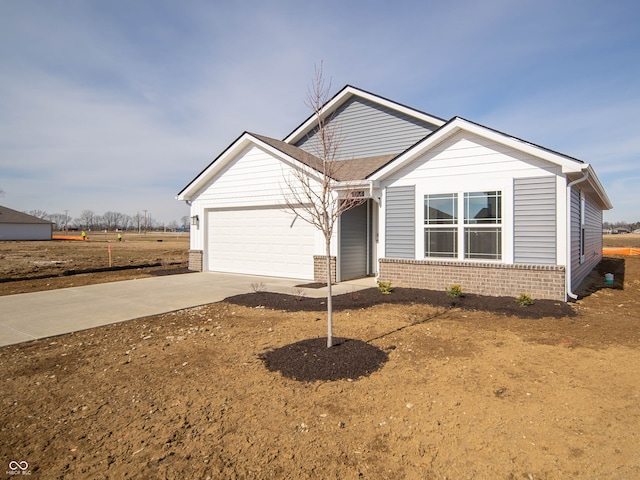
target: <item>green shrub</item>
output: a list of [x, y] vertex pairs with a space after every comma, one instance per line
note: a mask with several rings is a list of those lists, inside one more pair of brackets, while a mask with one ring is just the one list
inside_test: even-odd
[[458, 284], [454, 284], [448, 289], [446, 293], [451, 297], [455, 298], [459, 298], [463, 296], [463, 288]]
[[384, 294], [389, 294], [393, 291], [392, 290], [391, 282], [385, 282], [379, 281], [378, 283], [378, 287], [381, 293]]
[[534, 302], [531, 296], [523, 292], [515, 299], [515, 302], [522, 307], [533, 305]]

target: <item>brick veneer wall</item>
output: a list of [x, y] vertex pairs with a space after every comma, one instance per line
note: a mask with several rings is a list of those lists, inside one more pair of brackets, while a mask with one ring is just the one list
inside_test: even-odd
[[[326, 283], [326, 256], [314, 256], [314, 282]], [[336, 257], [332, 255], [331, 259], [332, 279], [332, 283], [336, 283]]]
[[203, 250], [189, 250], [188, 255], [188, 268], [189, 270], [201, 272], [203, 269]]
[[565, 266], [515, 265], [485, 263], [433, 261], [396, 259], [380, 259], [380, 281], [391, 282], [392, 286], [419, 288], [444, 291], [455, 284], [460, 284], [465, 292], [493, 296], [507, 296], [516, 297], [523, 292], [531, 295], [533, 299], [548, 299], [565, 301]]

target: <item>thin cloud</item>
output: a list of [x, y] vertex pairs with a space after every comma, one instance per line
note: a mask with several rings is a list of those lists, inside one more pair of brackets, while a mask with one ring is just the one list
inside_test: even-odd
[[292, 1], [235, 3], [140, 1], [82, 2], [24, 0], [0, 3], [0, 92], [0, 185], [5, 192], [4, 203], [16, 209], [70, 210], [76, 216], [84, 209], [131, 213], [146, 207], [167, 222], [189, 213], [173, 196], [244, 129], [282, 138], [309, 114], [303, 102], [314, 65], [324, 59], [325, 73], [333, 79], [333, 92], [349, 83], [445, 118], [459, 115], [593, 163], [616, 208], [604, 217], [632, 221], [639, 210], [625, 191], [637, 191], [632, 168], [640, 150], [637, 141], [640, 56], [639, 9], [634, 2], [604, 3], [592, 0], [581, 3], [580, 8], [560, 2], [491, 0], [483, 3], [464, 1], [451, 3], [327, 1], [323, 6]]

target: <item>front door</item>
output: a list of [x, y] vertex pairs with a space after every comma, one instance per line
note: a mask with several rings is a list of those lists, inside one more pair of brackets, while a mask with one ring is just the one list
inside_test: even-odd
[[361, 205], [351, 209], [343, 213], [340, 218], [339, 271], [339, 281], [344, 281], [367, 276], [368, 272], [368, 245], [369, 237], [368, 232], [369, 228], [368, 215], [368, 201]]

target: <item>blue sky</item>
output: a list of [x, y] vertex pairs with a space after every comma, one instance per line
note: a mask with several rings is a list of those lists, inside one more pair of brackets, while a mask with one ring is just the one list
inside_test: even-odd
[[301, 1], [39, 0], [0, 0], [0, 189], [5, 191], [0, 204], [19, 210], [43, 210], [77, 217], [86, 208], [101, 214], [109, 210], [132, 214], [147, 209], [155, 219], [168, 222], [188, 214], [188, 208], [173, 197], [245, 129], [281, 139], [310, 114], [303, 101], [316, 64], [323, 60], [325, 76], [332, 78], [332, 94], [347, 83], [443, 118], [457, 115], [592, 163], [615, 208], [605, 213], [605, 221], [640, 221], [640, 3], [633, 1], [494, 0], [478, 1]]

